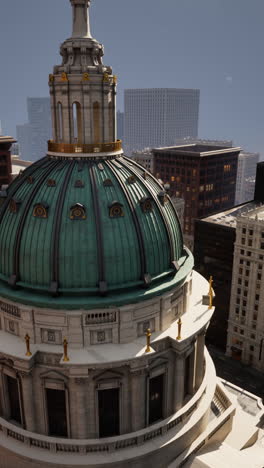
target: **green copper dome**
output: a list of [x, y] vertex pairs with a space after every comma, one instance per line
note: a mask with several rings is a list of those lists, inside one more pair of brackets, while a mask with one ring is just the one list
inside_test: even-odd
[[3, 202], [0, 214], [0, 277], [2, 285], [2, 295], [29, 303], [35, 303], [44, 306], [52, 299], [53, 305], [74, 308], [74, 302], [87, 308], [96, 300], [103, 303], [106, 298], [109, 306], [111, 296], [115, 304], [120, 302], [123, 295], [147, 298], [154, 294], [160, 294], [163, 286], [172, 287], [174, 282], [185, 278], [192, 267], [191, 256], [184, 250], [180, 224], [172, 203], [157, 180], [136, 163], [124, 157], [101, 159], [51, 158], [47, 156], [26, 169], [10, 186]]

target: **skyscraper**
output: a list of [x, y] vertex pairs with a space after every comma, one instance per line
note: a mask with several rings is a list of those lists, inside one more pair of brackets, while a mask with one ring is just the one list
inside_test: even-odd
[[125, 145], [125, 151], [130, 155], [133, 151], [156, 147], [175, 145], [177, 138], [190, 137], [197, 137], [198, 133], [199, 105], [200, 95], [200, 91], [196, 89], [155, 88], [153, 89], [129, 89], [125, 90], [125, 133], [124, 137]]
[[259, 160], [259, 153], [254, 153], [246, 152], [242, 151], [239, 155], [238, 160], [237, 172], [236, 189], [235, 203], [236, 205], [244, 203], [253, 199], [254, 197], [254, 183], [253, 179], [255, 179], [257, 164]]
[[44, 98], [28, 98], [27, 101], [28, 123], [17, 126], [17, 138], [20, 146], [21, 158], [27, 160], [35, 161], [44, 155], [46, 151], [47, 142], [51, 137], [51, 127], [50, 104], [50, 98]]
[[259, 370], [264, 371], [264, 207], [261, 206], [243, 213], [237, 218], [236, 229], [236, 239], [234, 251], [234, 260], [233, 269], [229, 319], [227, 343], [226, 351], [228, 355], [249, 365]]
[[124, 139], [124, 112], [122, 112], [118, 110], [117, 113], [117, 138], [123, 141]]

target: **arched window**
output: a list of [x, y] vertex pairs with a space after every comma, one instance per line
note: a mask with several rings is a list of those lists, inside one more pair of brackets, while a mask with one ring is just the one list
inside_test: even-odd
[[144, 213], [148, 213], [152, 211], [152, 199], [150, 197], [144, 196], [140, 201], [141, 208]]
[[49, 208], [47, 204], [45, 203], [39, 203], [34, 205], [33, 214], [34, 217], [39, 218], [48, 218], [48, 208]]
[[85, 207], [81, 204], [80, 203], [76, 203], [76, 204], [70, 207], [70, 219], [75, 220], [85, 220], [86, 218], [86, 211]]
[[62, 106], [61, 102], [58, 102], [57, 107], [57, 123], [58, 139], [60, 142], [63, 141], [63, 121]]
[[80, 103], [76, 102], [74, 102], [72, 106], [73, 126], [73, 137], [74, 143], [81, 143], [83, 142], [82, 133], [82, 122], [81, 107]]
[[100, 143], [101, 141], [100, 119], [100, 106], [99, 102], [95, 102], [93, 105], [93, 116], [94, 134], [94, 142], [96, 143]]
[[124, 215], [123, 205], [120, 203], [116, 201], [113, 201], [109, 206], [109, 216], [112, 218], [116, 218], [123, 217]]

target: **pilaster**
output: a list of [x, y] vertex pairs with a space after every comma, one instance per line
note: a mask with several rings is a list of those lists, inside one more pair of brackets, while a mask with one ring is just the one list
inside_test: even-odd
[[146, 403], [146, 374], [145, 369], [136, 369], [131, 374], [131, 432], [140, 430], [145, 427], [146, 423], [146, 417], [145, 413]]
[[23, 404], [25, 424], [25, 428], [27, 431], [34, 432], [36, 431], [35, 410], [34, 404], [33, 385], [33, 379], [31, 373], [24, 373], [20, 373], [23, 398]]
[[205, 331], [202, 332], [202, 333], [198, 335], [196, 345], [196, 361], [195, 368], [196, 366], [195, 383], [195, 390], [197, 390], [200, 386], [202, 382], [204, 374], [204, 355], [205, 335]]
[[184, 398], [184, 386], [185, 364], [185, 358], [183, 354], [181, 355], [176, 355], [175, 368], [175, 396], [174, 403], [175, 411], [179, 410], [182, 406]]

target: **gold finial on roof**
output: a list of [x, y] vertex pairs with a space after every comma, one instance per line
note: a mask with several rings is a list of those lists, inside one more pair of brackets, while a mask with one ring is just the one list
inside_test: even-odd
[[150, 346], [151, 330], [148, 328], [146, 333], [145, 333], [147, 341], [147, 346], [145, 350], [146, 353], [149, 353], [151, 350]]
[[177, 323], [178, 325], [178, 333], [177, 340], [181, 340], [182, 339], [181, 335], [182, 323], [181, 317], [180, 317]]
[[64, 351], [63, 362], [69, 362], [68, 351], [68, 342], [66, 338], [64, 338], [63, 345]]
[[29, 357], [33, 355], [32, 354], [30, 350], [30, 335], [29, 337], [28, 332], [25, 336], [26, 348], [26, 353], [25, 355]]

